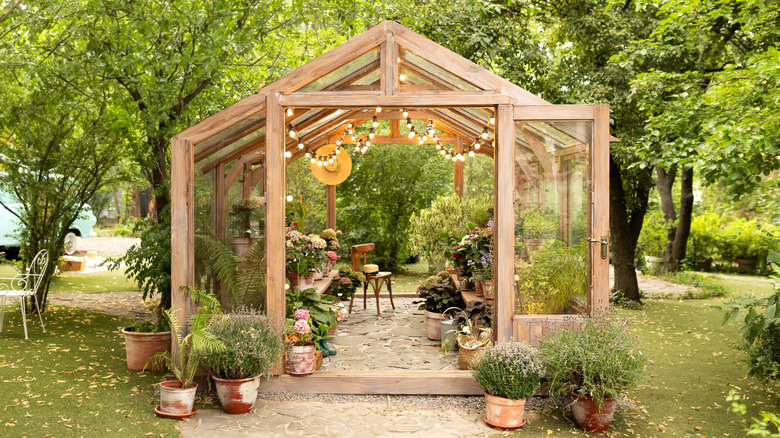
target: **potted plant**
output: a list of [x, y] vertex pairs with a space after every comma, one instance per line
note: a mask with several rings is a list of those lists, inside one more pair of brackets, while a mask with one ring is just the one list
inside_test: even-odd
[[544, 373], [543, 363], [536, 350], [525, 342], [518, 342], [511, 341], [487, 346], [478, 356], [475, 363], [471, 369], [472, 374], [485, 392], [486, 406], [486, 414], [485, 421], [491, 426], [506, 429], [513, 429], [521, 427], [525, 422], [524, 415], [525, 399], [533, 395], [540, 384], [540, 380]]
[[628, 320], [619, 319], [613, 314], [604, 314], [589, 318], [581, 323], [581, 327], [571, 324], [563, 324], [541, 339], [539, 349], [546, 368], [549, 386], [549, 395], [553, 397], [571, 395], [574, 401], [573, 408], [576, 423], [585, 430], [591, 432], [605, 432], [613, 419], [616, 403], [615, 399], [634, 386], [643, 372], [646, 360], [641, 351], [637, 338], [628, 331]]
[[422, 303], [417, 309], [425, 311], [427, 337], [432, 340], [441, 340], [441, 325], [442, 313], [447, 309], [451, 307], [456, 307], [461, 308], [465, 307], [465, 303], [450, 276], [447, 272], [443, 271], [433, 276], [429, 277], [420, 284], [417, 289], [417, 295], [424, 300], [420, 301], [415, 301], [414, 304]]
[[721, 216], [711, 210], [709, 212], [698, 214], [694, 217], [691, 224], [690, 233], [686, 254], [686, 258], [692, 266], [701, 271], [710, 271], [714, 259], [721, 257], [723, 244], [723, 233], [721, 232], [722, 222]]
[[477, 294], [482, 296], [486, 299], [490, 300], [494, 299], [493, 270], [493, 265], [492, 252], [489, 252], [480, 257], [479, 262], [479, 267], [476, 273], [475, 277], [477, 285]]
[[725, 248], [724, 252], [727, 259], [737, 263], [740, 272], [750, 272], [755, 270], [757, 263], [759, 259], [765, 259], [768, 250], [762, 238], [762, 231], [758, 224], [755, 220], [746, 220], [738, 218], [729, 223], [724, 229], [725, 243]]
[[538, 206], [534, 206], [523, 213], [521, 218], [525, 248], [530, 252], [538, 249], [543, 244], [545, 240], [556, 238], [559, 232], [559, 224], [557, 214], [551, 210], [545, 210]]
[[349, 266], [342, 266], [334, 277], [329, 290], [328, 294], [336, 297], [340, 300], [349, 300], [365, 279], [365, 275], [363, 273], [353, 271]]
[[469, 369], [480, 351], [492, 341], [492, 332], [493, 310], [491, 305], [485, 301], [473, 303], [469, 305], [458, 315], [457, 320], [460, 328], [455, 338], [458, 346], [458, 365], [461, 370], [465, 370]]
[[323, 356], [328, 357], [336, 354], [338, 352], [328, 345], [325, 336], [328, 330], [336, 327], [338, 322], [344, 318], [343, 306], [340, 306], [336, 297], [329, 295], [320, 295], [316, 291], [309, 289], [307, 290], [288, 290], [286, 294], [286, 315], [288, 322], [293, 323], [298, 319], [297, 316], [300, 310], [306, 311], [310, 318], [310, 326], [315, 333], [321, 335], [315, 342], [316, 349], [322, 351]]
[[172, 329], [172, 337], [178, 348], [178, 357], [174, 358], [170, 351], [158, 353], [151, 358], [149, 363], [170, 368], [177, 380], [161, 381], [160, 388], [160, 406], [154, 410], [162, 416], [173, 418], [186, 418], [196, 412], [193, 408], [197, 385], [193, 381], [196, 371], [205, 355], [211, 352], [224, 350], [225, 346], [209, 331], [220, 313], [220, 305], [215, 296], [207, 292], [188, 286], [183, 286], [187, 293], [199, 307], [196, 312], [188, 318], [186, 336], [178, 318], [170, 308], [164, 313]]
[[[145, 301], [144, 306], [155, 313], [157, 322], [149, 320], [135, 320], [131, 326], [120, 329], [125, 339], [126, 359], [128, 370], [143, 370], [151, 357], [160, 352], [170, 351], [171, 343], [171, 333], [167, 318], [162, 318], [162, 312], [159, 306], [159, 299]], [[156, 371], [160, 369], [153, 364], [145, 369]]]
[[322, 337], [319, 332], [312, 327], [309, 311], [302, 309], [295, 310], [293, 318], [287, 318], [287, 332], [286, 341], [288, 345], [287, 351], [289, 374], [296, 376], [303, 376], [313, 373], [314, 360], [316, 347], [315, 342], [319, 341]]
[[313, 265], [310, 269], [314, 276], [314, 282], [323, 279], [324, 267], [323, 265], [328, 258], [326, 252], [327, 242], [318, 235], [314, 234], [311, 234], [307, 236], [309, 240], [309, 245], [304, 249], [314, 261], [313, 260]]
[[250, 199], [242, 199], [232, 205], [230, 209], [231, 227], [233, 235], [229, 241], [233, 250], [240, 258], [245, 258], [249, 250], [254, 243], [254, 238], [257, 233], [253, 233], [251, 226], [251, 221], [253, 213], [264, 204], [262, 198], [254, 198]]
[[279, 360], [282, 350], [281, 334], [267, 323], [265, 316], [252, 309], [243, 308], [234, 310], [231, 314], [221, 316], [214, 324], [210, 330], [214, 337], [223, 343], [225, 348], [218, 351], [212, 351], [203, 358], [203, 365], [210, 373], [215, 383], [217, 394], [223, 410], [229, 414], [249, 413], [256, 402], [260, 376], [268, 378], [275, 363]]
[[312, 272], [321, 262], [321, 258], [318, 251], [312, 245], [309, 237], [292, 228], [287, 228], [286, 237], [286, 267], [289, 280], [291, 284], [291, 288], [307, 289], [313, 287], [314, 278]]

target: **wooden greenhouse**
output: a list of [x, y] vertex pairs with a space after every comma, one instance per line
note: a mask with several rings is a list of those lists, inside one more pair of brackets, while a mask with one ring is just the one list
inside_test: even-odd
[[[354, 155], [365, 151], [365, 140], [344, 136], [344, 132], [377, 119], [387, 128], [373, 136], [372, 144], [410, 144], [414, 147], [437, 147], [453, 164], [455, 193], [463, 193], [463, 157], [481, 153], [494, 159], [494, 338], [532, 341], [554, 323], [608, 307], [608, 197], [609, 109], [607, 105], [554, 105], [395, 22], [385, 21], [171, 138], [172, 252], [173, 308], [182, 321], [194, 309], [180, 286], [206, 284], [196, 256], [196, 235], [204, 225], [226, 240], [227, 212], [231, 199], [262, 199], [264, 211], [265, 264], [265, 310], [269, 319], [283, 325], [285, 314], [285, 251], [286, 165], [297, 159], [327, 160], [334, 153], [318, 154], [319, 147], [335, 144]], [[522, 271], [526, 259], [520, 234], [533, 228], [528, 210], [547, 212], [556, 236], [565, 246], [582, 248], [583, 263], [578, 273], [588, 288], [576, 311], [548, 308], [540, 298], [523, 286]], [[323, 371], [301, 379], [284, 375], [270, 383], [276, 390], [310, 392], [441, 394], [483, 394], [468, 371], [350, 371]], [[410, 119], [432, 124], [434, 136], [412, 141], [406, 121]], [[327, 186], [327, 225], [335, 227], [336, 186]]]

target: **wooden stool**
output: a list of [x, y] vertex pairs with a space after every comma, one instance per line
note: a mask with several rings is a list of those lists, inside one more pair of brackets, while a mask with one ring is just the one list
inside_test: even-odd
[[[380, 272], [376, 265], [366, 265], [367, 252], [376, 248], [373, 243], [366, 244], [357, 245], [350, 247], [350, 257], [353, 271], [358, 272], [365, 270], [370, 272], [365, 272], [366, 278], [363, 285], [364, 297], [364, 309], [367, 309], [367, 291], [369, 284], [372, 286], [376, 300], [377, 312], [377, 316], [380, 316], [380, 308], [379, 304], [380, 292], [383, 285], [387, 287], [392, 308], [395, 309], [392, 294], [391, 278], [393, 274], [390, 272]], [[354, 293], [350, 300], [349, 312], [351, 314], [354, 300]]]

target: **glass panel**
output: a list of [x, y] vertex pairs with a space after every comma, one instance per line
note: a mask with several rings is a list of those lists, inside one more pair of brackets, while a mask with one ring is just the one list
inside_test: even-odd
[[591, 122], [541, 123], [537, 122], [525, 123], [516, 123], [515, 140], [515, 266], [516, 314], [528, 315], [539, 314], [582, 314], [587, 312], [587, 292], [589, 288], [589, 258], [586, 239], [589, 220], [588, 202], [590, 134]]
[[256, 143], [264, 140], [265, 132], [265, 128], [263, 128], [256, 130], [226, 146], [197, 163], [198, 170], [199, 169], [212, 163], [220, 161], [243, 148], [248, 148], [251, 150], [248, 145], [251, 143]]
[[286, 195], [292, 196], [292, 202], [287, 202], [286, 207], [287, 224], [297, 223], [298, 230], [306, 234], [314, 233], [318, 235], [326, 228], [326, 186], [315, 177], [311, 169], [311, 164], [307, 158], [301, 158], [288, 164], [286, 174]]
[[[215, 179], [224, 178], [213, 170], [205, 174], [197, 173], [195, 179], [195, 281], [196, 287], [212, 292], [217, 296], [226, 311], [241, 306], [246, 306], [262, 310], [264, 305], [265, 283], [265, 250], [262, 235], [264, 227], [264, 204], [256, 188], [248, 199], [242, 200], [242, 186], [246, 176], [246, 184], [251, 184], [253, 177], [243, 174], [227, 191], [224, 204], [218, 205], [214, 190]], [[239, 259], [234, 258], [233, 254], [239, 255]]]
[[195, 161], [198, 162], [209, 157], [215, 153], [219, 153], [220, 149], [231, 145], [244, 136], [251, 134], [257, 130], [262, 128], [265, 124], [266, 112], [263, 111], [244, 120], [229, 128], [219, 132], [211, 137], [199, 143], [194, 147]]
[[[400, 60], [399, 72], [399, 89], [402, 91], [413, 91], [419, 89], [419, 85], [426, 85], [432, 89], [457, 90], [471, 91], [480, 89], [467, 81], [447, 71], [425, 59], [399, 46]], [[406, 77], [400, 77], [403, 73]]]
[[361, 89], [375, 91], [380, 89], [378, 82], [374, 85], [375, 78], [368, 83], [366, 77], [375, 74], [378, 80], [379, 74], [379, 49], [377, 48], [364, 54], [352, 61], [325, 75], [303, 87], [299, 91], [331, 91], [347, 89], [351, 84], [361, 85]]
[[492, 158], [487, 155], [481, 153], [477, 153], [472, 157], [468, 157], [464, 162], [464, 198], [475, 198], [484, 195], [488, 195], [492, 196], [494, 191], [494, 163]]

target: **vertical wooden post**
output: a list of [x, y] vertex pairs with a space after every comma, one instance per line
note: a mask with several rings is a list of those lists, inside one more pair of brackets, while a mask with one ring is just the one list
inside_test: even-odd
[[495, 308], [495, 328], [494, 335], [497, 342], [510, 340], [512, 336], [512, 322], [514, 314], [515, 300], [514, 281], [514, 198], [515, 128], [512, 105], [499, 105], [496, 120], [496, 147], [494, 165], [495, 226], [494, 231], [494, 285], [496, 293]]
[[[227, 242], [227, 228], [226, 213], [227, 209], [226, 200], [227, 189], [226, 182], [226, 167], [224, 162], [217, 165], [217, 167], [213, 170], [214, 174], [212, 197], [212, 206], [213, 230], [216, 236], [223, 242]], [[217, 297], [224, 308], [227, 308], [229, 303], [229, 295], [226, 284], [214, 278], [215, 293], [219, 296]]]
[[[454, 163], [454, 191], [458, 197], [463, 197], [464, 191], [464, 162], [457, 159]], [[454, 146], [454, 151], [456, 155], [462, 152], [462, 138], [459, 136], [457, 136]]]
[[398, 89], [398, 53], [397, 46], [394, 41], [394, 23], [391, 21], [384, 21], [386, 38], [385, 42], [380, 45], [380, 86], [384, 95], [393, 95]]
[[[591, 176], [592, 198], [591, 219], [592, 223], [591, 232], [592, 239], [599, 240], [604, 238], [609, 242], [609, 105], [598, 105], [594, 107], [593, 142], [591, 146]], [[602, 243], [591, 242], [590, 247], [592, 266], [592, 281], [589, 307], [591, 311], [606, 309], [609, 304], [609, 266], [608, 251], [606, 259], [601, 257]]]
[[244, 167], [242, 179], [242, 196], [245, 200], [251, 198], [254, 186], [252, 183], [252, 173], [251, 164], [244, 164]]
[[[284, 153], [284, 113], [279, 101], [279, 93], [269, 93], [266, 98], [267, 115], [266, 136], [265, 182], [266, 206], [265, 234], [266, 272], [266, 291], [265, 304], [266, 314], [269, 322], [284, 328], [285, 306], [285, 177], [286, 167]], [[274, 370], [274, 374], [281, 374], [281, 361]]]
[[336, 229], [336, 185], [326, 185], [326, 228]]
[[[193, 154], [188, 140], [174, 136], [171, 141], [171, 251], [172, 269], [171, 296], [173, 313], [179, 320], [182, 325], [181, 329], [187, 333], [186, 319], [192, 312], [192, 303], [181, 286], [194, 286], [194, 197]], [[172, 340], [172, 351], [174, 360], [178, 360], [178, 347]]]

